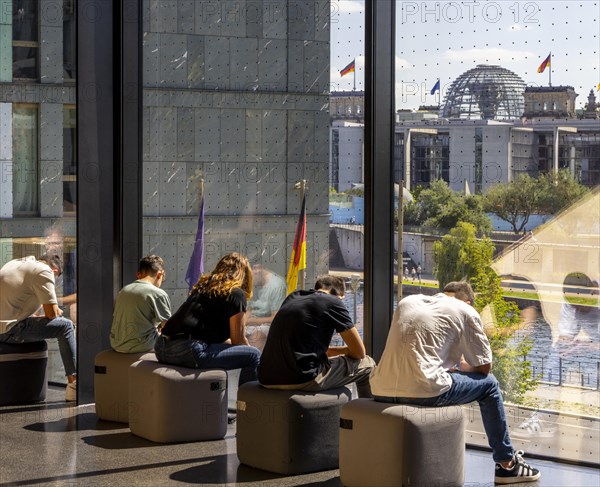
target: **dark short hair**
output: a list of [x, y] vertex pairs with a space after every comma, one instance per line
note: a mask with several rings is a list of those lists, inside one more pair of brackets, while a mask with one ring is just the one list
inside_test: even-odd
[[330, 275], [319, 276], [316, 282], [314, 288], [316, 290], [321, 290], [328, 291], [331, 295], [343, 297], [345, 294], [345, 281], [341, 277]]
[[138, 273], [145, 274], [151, 276], [155, 276], [158, 272], [164, 270], [164, 261], [160, 256], [152, 254], [144, 257], [140, 260], [138, 268]]
[[465, 302], [469, 302], [474, 305], [475, 297], [473, 290], [471, 286], [468, 282], [464, 281], [454, 281], [450, 282], [444, 287], [443, 292], [454, 293], [455, 297], [460, 300]]
[[61, 257], [57, 254], [44, 253], [37, 259], [47, 263], [50, 267], [58, 272], [59, 277], [62, 273], [63, 269]]

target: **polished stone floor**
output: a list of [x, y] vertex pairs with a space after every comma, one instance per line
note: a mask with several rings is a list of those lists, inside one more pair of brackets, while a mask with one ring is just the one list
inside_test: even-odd
[[[121, 486], [162, 486], [191, 484], [210, 486], [248, 486], [283, 487], [288, 486], [341, 487], [338, 470], [293, 476], [282, 476], [253, 469], [239, 464], [235, 449], [235, 423], [229, 426], [225, 440], [167, 445], [154, 443], [132, 435], [126, 425], [97, 420], [93, 404], [74, 407], [62, 401], [64, 390], [51, 386], [45, 405], [11, 406], [0, 408], [0, 486], [65, 486], [74, 487]], [[542, 471], [542, 480], [527, 486], [600, 487], [600, 470], [540, 460], [532, 460]], [[467, 449], [465, 472], [465, 486], [493, 486], [493, 464], [489, 452]]]

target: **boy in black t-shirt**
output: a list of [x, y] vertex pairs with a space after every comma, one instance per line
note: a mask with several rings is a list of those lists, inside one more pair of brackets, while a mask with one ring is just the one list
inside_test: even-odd
[[[285, 300], [272, 321], [270, 331], [260, 361], [258, 372], [259, 381], [264, 387], [276, 389], [315, 391], [330, 389], [356, 382], [359, 397], [372, 397], [369, 382], [369, 376], [375, 365], [374, 359], [366, 355], [365, 346], [350, 317], [349, 313], [341, 299], [345, 293], [345, 285], [343, 279], [333, 276], [323, 276], [318, 279], [314, 289], [308, 291], [302, 290], [291, 293]], [[334, 332], [338, 332], [344, 341], [345, 346], [331, 347], [330, 343]]]

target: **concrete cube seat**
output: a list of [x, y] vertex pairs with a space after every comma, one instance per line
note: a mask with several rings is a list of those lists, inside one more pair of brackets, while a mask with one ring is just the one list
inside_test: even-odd
[[97, 416], [102, 420], [127, 423], [129, 414], [128, 372], [131, 365], [139, 360], [157, 361], [154, 352], [134, 353], [121, 353], [110, 349], [100, 352], [95, 356], [94, 381], [95, 406]]
[[379, 402], [369, 399], [356, 399], [342, 407], [340, 423], [340, 480], [345, 487], [366, 487], [431, 486], [447, 487], [464, 485], [465, 428], [462, 408], [458, 406], [432, 408]]
[[47, 376], [48, 348], [46, 340], [42, 341], [16, 344], [0, 342], [0, 406], [32, 403], [45, 401], [47, 392]]
[[338, 430], [340, 409], [351, 399], [351, 391], [347, 387], [343, 387], [316, 393], [290, 390], [275, 390], [264, 388], [257, 381], [243, 384], [238, 390], [237, 409], [237, 454], [241, 463], [262, 470], [284, 474], [295, 474], [334, 469], [338, 468], [339, 438]]
[[223, 370], [205, 370], [193, 369], [144, 360], [140, 360], [129, 367], [129, 425], [131, 433], [155, 442], [166, 443], [223, 439], [227, 430], [227, 373]]

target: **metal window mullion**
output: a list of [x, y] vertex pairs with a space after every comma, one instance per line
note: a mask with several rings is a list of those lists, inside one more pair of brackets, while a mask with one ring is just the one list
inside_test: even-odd
[[114, 236], [114, 171], [113, 162], [115, 158], [114, 107], [114, 61], [116, 54], [113, 46], [114, 18], [113, 3], [102, 0], [80, 0], [77, 4], [77, 66], [79, 75], [77, 85], [77, 221], [78, 329], [78, 403], [94, 402], [94, 358], [98, 352], [109, 347], [108, 332], [111, 324], [113, 303], [118, 285], [113, 271], [115, 258]]
[[365, 42], [366, 48], [365, 85], [365, 231], [365, 341], [370, 354], [377, 360], [383, 351], [393, 311], [394, 245], [394, 226], [393, 222], [394, 208], [393, 176], [395, 108], [394, 104], [395, 68], [395, 2], [366, 2], [366, 29]]

